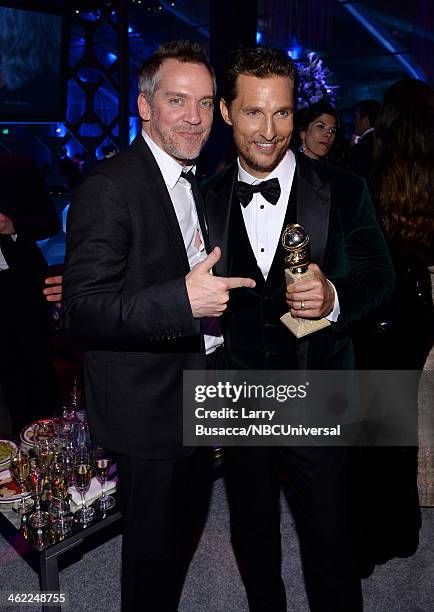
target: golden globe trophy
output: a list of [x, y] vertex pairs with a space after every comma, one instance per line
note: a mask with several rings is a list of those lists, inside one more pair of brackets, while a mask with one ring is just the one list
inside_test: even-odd
[[[305, 229], [300, 224], [288, 224], [282, 235], [282, 244], [288, 254], [285, 258], [285, 277], [287, 286], [297, 281], [314, 279], [315, 275], [314, 272], [308, 269], [311, 257], [310, 252], [310, 239]], [[324, 318], [316, 319], [310, 319], [295, 317], [288, 311], [280, 319], [285, 326], [298, 338], [313, 333], [330, 325], [330, 321]]]

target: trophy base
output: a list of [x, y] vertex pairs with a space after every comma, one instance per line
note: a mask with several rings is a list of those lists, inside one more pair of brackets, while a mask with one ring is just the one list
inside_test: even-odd
[[307, 319], [294, 317], [288, 312], [280, 318], [281, 322], [298, 338], [308, 335], [329, 326], [331, 322], [326, 319]]
[[[310, 319], [295, 317], [289, 312], [283, 315], [280, 319], [283, 324], [298, 338], [308, 335], [327, 327], [331, 325], [330, 321], [324, 318], [318, 319]], [[285, 274], [286, 284], [288, 285], [300, 280], [312, 280], [315, 276], [314, 271], [308, 270], [302, 274], [298, 274], [292, 273], [289, 269], [285, 269]]]

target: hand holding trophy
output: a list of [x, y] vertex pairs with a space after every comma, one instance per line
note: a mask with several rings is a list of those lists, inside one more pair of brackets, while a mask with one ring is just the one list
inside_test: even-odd
[[[310, 262], [310, 241], [309, 236], [304, 228], [298, 224], [288, 224], [282, 235], [282, 245], [289, 254], [285, 258], [285, 277], [287, 286], [295, 282], [309, 280], [315, 278], [315, 272], [308, 269]], [[324, 328], [330, 325], [330, 321], [324, 318], [311, 319], [298, 317], [295, 317], [289, 312], [283, 315], [280, 319], [285, 326], [298, 338], [302, 337]]]

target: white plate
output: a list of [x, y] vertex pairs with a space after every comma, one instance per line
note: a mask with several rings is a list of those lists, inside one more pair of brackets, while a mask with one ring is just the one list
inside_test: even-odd
[[[20, 436], [22, 441], [26, 444], [30, 446], [34, 446], [33, 433], [33, 429], [34, 423], [31, 423], [31, 424], [24, 428], [21, 432]], [[44, 419], [38, 419], [38, 422], [49, 422], [53, 420], [50, 418], [46, 418]], [[54, 433], [53, 431], [53, 436], [51, 437], [54, 437]]]
[[[8, 456], [0, 461], [0, 471], [5, 469], [9, 466], [10, 462], [10, 457]], [[8, 444], [14, 451], [15, 455], [17, 451], [17, 447], [15, 443], [9, 440], [1, 439], [0, 438], [0, 443], [4, 443]]]
[[[20, 500], [22, 495], [19, 492], [19, 487], [13, 478], [10, 470], [7, 469], [0, 472], [0, 504], [10, 504]], [[30, 492], [24, 492], [23, 498], [26, 498], [30, 496]]]

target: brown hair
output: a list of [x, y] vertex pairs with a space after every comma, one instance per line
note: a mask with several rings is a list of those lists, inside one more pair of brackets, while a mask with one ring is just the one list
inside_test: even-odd
[[146, 59], [141, 68], [138, 80], [138, 86], [139, 92], [143, 93], [148, 102], [152, 101], [154, 94], [159, 82], [159, 74], [160, 68], [164, 60], [171, 59], [186, 63], [203, 64], [208, 70], [212, 78], [214, 86], [214, 94], [216, 90], [216, 83], [214, 70], [204, 50], [199, 44], [186, 40], [179, 40], [162, 43], [156, 52]]
[[412, 252], [434, 261], [434, 92], [428, 84], [415, 79], [403, 79], [387, 89], [375, 128], [375, 155], [377, 163], [374, 179], [375, 193], [386, 234], [389, 240], [405, 252]]
[[238, 76], [242, 74], [262, 78], [273, 76], [287, 76], [294, 84], [296, 77], [296, 68], [291, 59], [282, 50], [262, 47], [246, 48], [240, 46], [233, 51], [227, 58], [224, 74], [222, 88], [222, 96], [229, 108], [237, 94], [236, 87]]

